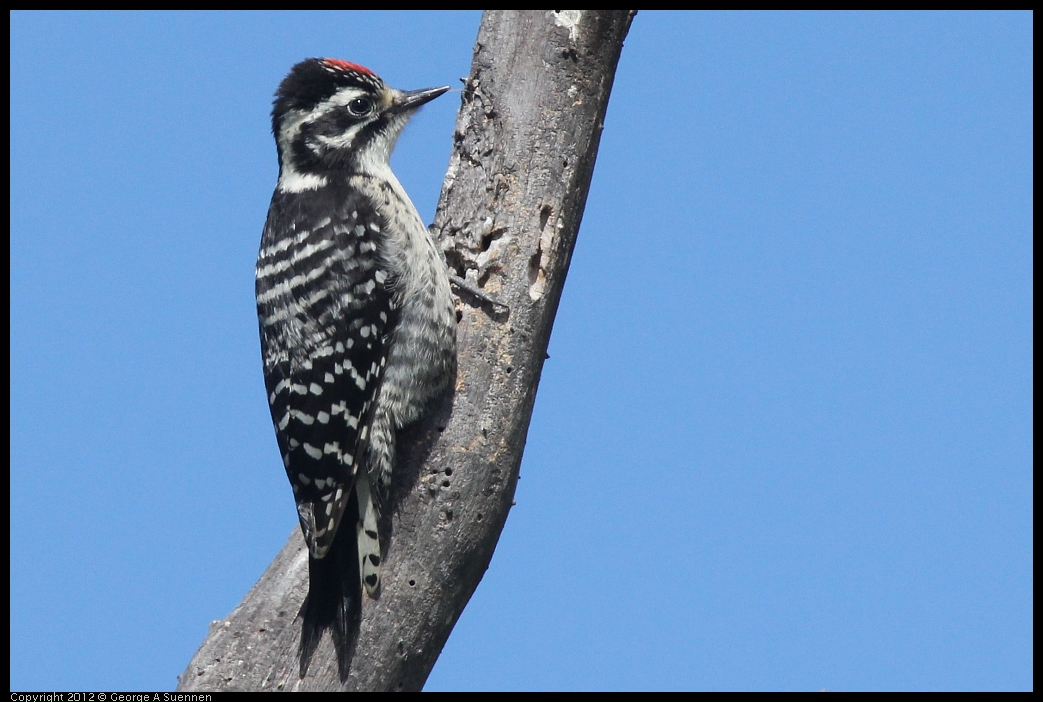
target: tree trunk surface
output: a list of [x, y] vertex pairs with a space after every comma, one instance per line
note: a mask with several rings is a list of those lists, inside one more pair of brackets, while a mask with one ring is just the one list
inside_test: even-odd
[[452, 272], [497, 302], [493, 303], [459, 289], [458, 370], [454, 390], [415, 426], [399, 433], [395, 475], [379, 598], [363, 597], [362, 625], [347, 681], [340, 681], [330, 635], [323, 635], [304, 680], [298, 677], [299, 611], [308, 590], [308, 553], [298, 529], [245, 598], [227, 618], [212, 623], [207, 638], [179, 679], [178, 691], [270, 691], [421, 690], [452, 629], [487, 568], [511, 506], [537, 388], [554, 319], [585, 204], [618, 58], [633, 16], [631, 11], [487, 11], [483, 16], [455, 130], [454, 147], [433, 228]]

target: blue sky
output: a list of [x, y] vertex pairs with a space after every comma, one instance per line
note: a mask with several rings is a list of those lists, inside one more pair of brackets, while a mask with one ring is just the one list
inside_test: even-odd
[[[639, 13], [622, 53], [587, 207], [543, 371], [514, 507], [492, 562], [428, 681], [428, 690], [739, 689], [1027, 690], [1032, 688], [1032, 17], [1029, 13], [829, 14], [665, 14]], [[307, 56], [332, 56], [362, 63], [402, 89], [454, 84], [467, 75], [480, 16], [475, 13], [148, 14], [13, 13], [11, 21], [11, 682], [13, 690], [171, 690], [213, 621], [230, 613], [298, 524], [264, 399], [253, 296], [253, 265], [277, 169], [269, 119], [271, 94], [291, 64]], [[459, 92], [425, 106], [405, 133], [391, 163], [429, 222], [448, 160]]]

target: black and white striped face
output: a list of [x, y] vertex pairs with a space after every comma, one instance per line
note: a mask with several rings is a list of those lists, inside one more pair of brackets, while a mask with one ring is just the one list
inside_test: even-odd
[[448, 87], [406, 92], [391, 89], [378, 76], [362, 66], [334, 59], [307, 59], [293, 67], [276, 92], [273, 110], [273, 130], [277, 144], [280, 166], [279, 191], [298, 192], [323, 186], [333, 174], [379, 174], [385, 170], [394, 144], [409, 118], [418, 107], [446, 91]]

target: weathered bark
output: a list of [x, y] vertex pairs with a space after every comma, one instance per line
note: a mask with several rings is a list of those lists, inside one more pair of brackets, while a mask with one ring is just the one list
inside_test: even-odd
[[510, 508], [546, 348], [586, 200], [616, 65], [633, 13], [624, 11], [495, 12], [484, 14], [454, 136], [455, 145], [434, 226], [452, 270], [506, 307], [501, 307], [460, 291], [459, 369], [454, 390], [425, 421], [401, 434], [382, 590], [378, 600], [365, 598], [360, 636], [347, 683], [340, 682], [329, 635], [319, 645], [306, 678], [298, 679], [297, 650], [301, 623], [295, 619], [307, 591], [307, 558], [303, 540], [297, 530], [252, 590], [226, 620], [213, 622], [209, 635], [180, 678], [179, 690], [418, 690], [423, 685], [453, 627], [486, 570]]

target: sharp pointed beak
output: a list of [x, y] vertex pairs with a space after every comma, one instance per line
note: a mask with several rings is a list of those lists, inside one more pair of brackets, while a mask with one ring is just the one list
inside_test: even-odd
[[400, 93], [399, 97], [395, 100], [395, 111], [405, 111], [414, 110], [450, 90], [449, 86], [438, 87], [405, 92]]

